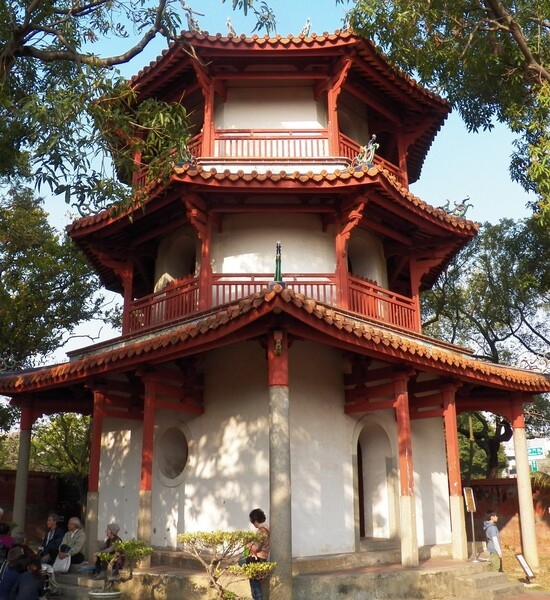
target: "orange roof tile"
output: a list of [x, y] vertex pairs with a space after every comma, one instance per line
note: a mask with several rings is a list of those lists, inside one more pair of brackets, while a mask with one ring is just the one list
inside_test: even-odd
[[129, 368], [159, 357], [160, 352], [167, 361], [183, 352], [194, 353], [231, 343], [236, 339], [235, 333], [241, 331], [246, 340], [246, 325], [274, 311], [284, 313], [295, 319], [289, 325], [291, 333], [301, 322], [300, 335], [320, 330], [328, 345], [336, 345], [358, 353], [376, 355], [379, 359], [405, 363], [432, 372], [494, 388], [533, 394], [550, 391], [550, 378], [544, 374], [493, 364], [476, 359], [459, 349], [423, 335], [399, 331], [352, 313], [341, 310], [296, 293], [279, 285], [247, 297], [239, 301], [161, 330], [114, 340], [73, 353], [73, 361], [52, 366], [0, 376], [0, 393], [9, 396], [86, 381], [90, 376]]

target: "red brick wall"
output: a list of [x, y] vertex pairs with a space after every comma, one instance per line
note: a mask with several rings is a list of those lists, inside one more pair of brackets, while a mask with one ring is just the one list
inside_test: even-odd
[[[496, 480], [475, 480], [468, 486], [473, 489], [476, 506], [476, 511], [474, 515], [475, 537], [476, 542], [485, 541], [482, 524], [487, 510], [495, 510], [499, 515], [498, 525], [501, 535], [501, 540], [505, 547], [516, 553], [522, 552], [519, 524], [519, 509], [517, 489], [517, 481], [513, 479], [498, 479]], [[550, 494], [541, 495], [536, 490], [533, 494], [537, 540], [539, 552], [546, 551], [550, 544], [550, 515], [548, 511], [550, 504]], [[467, 536], [471, 541], [471, 515], [467, 513]]]
[[[29, 544], [34, 545], [41, 541], [46, 529], [46, 519], [49, 512], [60, 512], [59, 500], [60, 476], [56, 474], [37, 472], [31, 472], [29, 476], [27, 494], [26, 519], [25, 533]], [[4, 510], [3, 520], [13, 521], [13, 502], [15, 486], [15, 471], [7, 470], [0, 470], [0, 505]]]

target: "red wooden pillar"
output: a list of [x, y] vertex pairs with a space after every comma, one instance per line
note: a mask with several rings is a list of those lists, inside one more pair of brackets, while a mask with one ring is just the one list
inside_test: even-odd
[[292, 600], [292, 533], [290, 433], [288, 344], [287, 333], [281, 329], [268, 332], [267, 356], [269, 397], [269, 450], [270, 472], [270, 521], [277, 524], [272, 530], [270, 537], [271, 550], [270, 559], [277, 562], [277, 576], [270, 578], [270, 600]]
[[419, 292], [421, 276], [420, 268], [418, 267], [416, 258], [411, 257], [410, 262], [410, 273], [412, 297], [414, 304], [415, 312], [414, 325], [416, 331], [421, 332], [422, 326], [421, 322], [420, 291]]
[[90, 556], [97, 551], [97, 541], [99, 538], [99, 489], [101, 446], [103, 423], [105, 415], [105, 395], [104, 390], [93, 389], [93, 412], [91, 426], [91, 440], [89, 473], [86, 512], [86, 525], [87, 537], [86, 535], [87, 556]]
[[152, 533], [151, 517], [152, 505], [152, 478], [153, 456], [154, 433], [155, 419], [156, 387], [157, 381], [154, 375], [143, 374], [142, 378], [144, 382], [144, 405], [142, 439], [141, 474], [139, 500], [138, 529], [138, 537], [148, 543], [151, 543]]
[[201, 263], [199, 277], [199, 310], [207, 310], [212, 306], [213, 284], [211, 261], [212, 217], [208, 215], [206, 224], [199, 232], [199, 236], [201, 243]]
[[408, 385], [409, 373], [400, 372], [393, 377], [394, 395], [394, 406], [396, 415], [398, 446], [398, 455], [400, 489], [401, 552], [403, 566], [418, 566], [419, 562], [414, 489], [414, 473], [412, 455], [412, 443], [409, 410]]
[[336, 234], [336, 238], [335, 242], [336, 246], [336, 266], [335, 275], [337, 291], [337, 306], [346, 310], [349, 309], [348, 269], [347, 260], [347, 252], [346, 248], [349, 237], [349, 232], [341, 232]]
[[130, 304], [133, 299], [133, 263], [131, 258], [129, 257], [125, 268], [122, 274], [122, 278], [124, 298], [122, 329], [122, 334], [128, 333], [130, 328]]
[[455, 560], [466, 560], [468, 556], [465, 522], [464, 505], [462, 494], [459, 449], [455, 398], [458, 385], [450, 383], [442, 386], [444, 424], [446, 447], [450, 502], [451, 528], [452, 553]]

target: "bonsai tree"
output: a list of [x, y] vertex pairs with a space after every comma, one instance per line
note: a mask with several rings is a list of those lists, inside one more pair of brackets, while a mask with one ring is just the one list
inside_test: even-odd
[[243, 555], [248, 544], [262, 541], [262, 535], [257, 532], [242, 531], [226, 532], [197, 532], [178, 535], [178, 541], [186, 551], [202, 565], [208, 577], [210, 585], [215, 591], [216, 597], [221, 600], [235, 600], [240, 597], [232, 591], [228, 590], [229, 586], [246, 579], [268, 577], [274, 570], [277, 564], [273, 562], [262, 562], [239, 565], [238, 560]]
[[132, 539], [125, 541], [118, 541], [113, 544], [114, 553], [98, 553], [99, 558], [107, 563], [106, 576], [102, 590], [108, 592], [117, 590], [118, 584], [123, 583], [132, 579], [134, 570], [141, 561], [149, 556], [153, 553], [153, 548], [146, 545], [144, 541]]

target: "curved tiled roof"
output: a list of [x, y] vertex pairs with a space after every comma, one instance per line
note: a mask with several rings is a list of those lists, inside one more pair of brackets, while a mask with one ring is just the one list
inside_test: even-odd
[[[252, 188], [256, 186], [266, 189], [274, 189], [287, 183], [298, 185], [313, 186], [317, 189], [369, 184], [376, 180], [385, 183], [389, 194], [413, 210], [421, 213], [435, 221], [460, 231], [475, 233], [479, 227], [476, 222], [448, 213], [444, 209], [432, 206], [416, 196], [400, 183], [392, 173], [378, 165], [337, 169], [331, 172], [324, 170], [319, 172], [309, 171], [305, 173], [280, 171], [274, 172], [268, 170], [264, 172], [239, 170], [235, 172], [228, 169], [223, 171], [202, 168], [200, 163], [196, 165], [175, 166], [173, 180], [202, 185], [228, 186], [233, 189], [240, 186]], [[67, 227], [69, 232], [83, 231], [99, 224], [126, 218], [134, 211], [142, 211], [141, 207], [123, 213], [115, 217], [107, 210], [79, 219]], [[152, 193], [149, 202], [155, 197]]]
[[[77, 360], [29, 372], [0, 375], [0, 394], [12, 396], [27, 392], [44, 390], [85, 381], [92, 376], [139, 366], [154, 359], [168, 361], [185, 353], [196, 353], [235, 342], [235, 332], [244, 331], [249, 323], [269, 314], [285, 314], [302, 323], [300, 330], [301, 335], [308, 331], [321, 330], [325, 343], [393, 362], [404, 363], [448, 377], [502, 390], [531, 393], [550, 392], [550, 378], [542, 374], [484, 362], [434, 339], [418, 334], [395, 330], [355, 314], [340, 310], [277, 285], [272, 289], [266, 289], [234, 303], [174, 326], [169, 329], [127, 338], [119, 338], [96, 347], [84, 349]], [[296, 324], [289, 327], [291, 333]]]
[[358, 46], [360, 57], [386, 76], [393, 73], [393, 81], [409, 94], [413, 94], [448, 108], [448, 102], [436, 94], [420, 85], [411, 77], [389, 62], [385, 56], [378, 50], [372, 42], [348, 30], [336, 30], [332, 33], [325, 32], [321, 34], [312, 33], [308, 35], [278, 34], [272, 37], [268, 35], [261, 36], [256, 34], [249, 36], [244, 34], [225, 36], [219, 33], [211, 35], [207, 32], [182, 31], [177, 40], [170, 43], [168, 48], [130, 79], [133, 84], [138, 84], [146, 79], [150, 81], [151, 76], [161, 76], [163, 63], [170, 63], [174, 58], [181, 59], [180, 46], [185, 43], [195, 48], [216, 48], [225, 52], [236, 51], [278, 50], [291, 51], [329, 49], [344, 46]]

